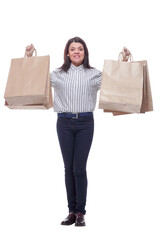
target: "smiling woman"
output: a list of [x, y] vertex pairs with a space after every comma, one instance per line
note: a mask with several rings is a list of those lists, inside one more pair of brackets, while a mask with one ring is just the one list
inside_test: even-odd
[[84, 41], [80, 37], [76, 37], [69, 40], [65, 46], [64, 55], [64, 62], [62, 66], [54, 71], [51, 72], [51, 83], [54, 90], [54, 111], [58, 113], [57, 122], [57, 132], [65, 169], [65, 182], [68, 202], [69, 214], [67, 218], [62, 221], [61, 225], [70, 225], [75, 223], [75, 226], [85, 226], [84, 216], [86, 212], [85, 208], [87, 192], [87, 176], [86, 169], [87, 161], [93, 137], [94, 127], [94, 118], [93, 113], [96, 103], [97, 91], [100, 89], [102, 72], [90, 66], [89, 61], [89, 55], [87, 47]]

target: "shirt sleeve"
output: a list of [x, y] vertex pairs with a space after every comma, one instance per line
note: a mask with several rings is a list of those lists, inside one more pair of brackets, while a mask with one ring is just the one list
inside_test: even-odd
[[51, 86], [54, 87], [55, 86], [56, 76], [56, 74], [57, 76], [56, 71], [52, 71], [50, 74], [50, 76]]
[[102, 72], [98, 70], [97, 71], [97, 85], [98, 91], [100, 89], [101, 85], [102, 76]]

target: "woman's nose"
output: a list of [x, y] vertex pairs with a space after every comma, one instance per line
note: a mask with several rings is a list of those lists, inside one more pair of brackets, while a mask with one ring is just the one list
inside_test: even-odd
[[75, 53], [79, 53], [79, 49], [77, 49], [76, 48]]

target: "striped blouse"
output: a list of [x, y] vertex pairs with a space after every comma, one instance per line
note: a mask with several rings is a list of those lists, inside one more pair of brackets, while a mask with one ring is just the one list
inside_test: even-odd
[[65, 72], [57, 68], [56, 70], [51, 72], [50, 74], [51, 84], [54, 89], [54, 111], [57, 112], [72, 112], [70, 113], [90, 112], [94, 111], [96, 104], [97, 93], [100, 88], [102, 75], [102, 72], [94, 68], [92, 69], [84, 69], [83, 64], [79, 66], [76, 66], [72, 64], [67, 72]]

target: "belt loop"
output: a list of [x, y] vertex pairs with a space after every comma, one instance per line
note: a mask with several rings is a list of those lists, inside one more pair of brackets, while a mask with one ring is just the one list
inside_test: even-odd
[[77, 116], [76, 117], [72, 117], [72, 119], [76, 119], [80, 116], [79, 115], [78, 113], [73, 113]]

